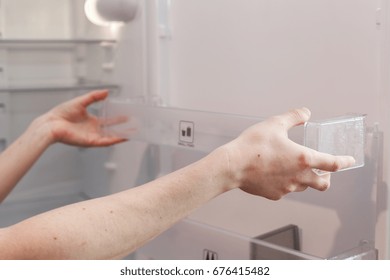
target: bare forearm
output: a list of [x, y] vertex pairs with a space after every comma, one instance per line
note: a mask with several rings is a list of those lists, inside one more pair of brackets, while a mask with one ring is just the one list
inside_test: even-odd
[[5, 230], [14, 237], [18, 245], [12, 250], [13, 254], [12, 259], [21, 257], [45, 259], [53, 258], [88, 259], [92, 258], [105, 259], [118, 258], [126, 255], [167, 229], [179, 220], [191, 213], [194, 209], [227, 190], [227, 186], [233, 184], [222, 165], [215, 161], [224, 158], [220, 156], [220, 150], [204, 159], [185, 168], [147, 184], [121, 193], [64, 207], [33, 218]]
[[47, 131], [45, 124], [41, 117], [33, 122], [27, 130], [13, 143], [0, 155], [0, 178], [2, 178], [0, 185], [0, 202], [4, 200], [5, 198], [18, 182], [26, 173], [51, 143], [50, 135]]

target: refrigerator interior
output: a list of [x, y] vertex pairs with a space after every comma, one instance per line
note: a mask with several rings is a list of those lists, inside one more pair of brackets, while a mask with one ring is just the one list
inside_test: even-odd
[[[119, 86], [115, 83], [113, 74], [114, 52], [118, 37], [115, 30], [96, 27], [87, 20], [84, 14], [83, 1], [69, 0], [59, 1], [41, 0], [37, 1], [15, 0], [1, 0], [0, 5], [0, 68], [1, 136], [2, 149], [17, 138], [27, 128], [31, 121], [60, 103], [91, 90], [105, 88], [109, 89], [112, 95], [118, 94]], [[12, 193], [0, 206], [0, 226], [8, 226], [32, 215], [71, 203], [80, 201], [87, 198], [82, 189], [84, 174], [82, 162], [87, 150], [58, 144], [51, 147], [21, 181]]]
[[[260, 119], [297, 107], [305, 106], [311, 109], [313, 120], [353, 113], [366, 114], [366, 130], [365, 167], [332, 174], [332, 188], [323, 194], [309, 189], [306, 193], [291, 194], [276, 203], [238, 191], [225, 194], [196, 210], [191, 216], [140, 250], [137, 258], [211, 258], [215, 253], [221, 258], [252, 258], [255, 248], [270, 248], [287, 254], [286, 258], [349, 258], [362, 248], [364, 252], [378, 249], [380, 258], [386, 258], [388, 249], [387, 223], [386, 148], [383, 140], [387, 132], [388, 117], [385, 106], [388, 102], [387, 81], [387, 23], [388, 1], [370, 1], [302, 0], [298, 3], [285, 0], [161, 0], [139, 1], [136, 19], [118, 29], [94, 26], [84, 17], [83, 0], [49, 1], [1, 0], [0, 11], [0, 67], [0, 92], [2, 133], [0, 139], [8, 144], [19, 135], [34, 118], [62, 101], [95, 88], [110, 88], [112, 97], [123, 99], [142, 99], [145, 105], [157, 108], [179, 108], [186, 117], [200, 111], [210, 112], [210, 123], [221, 115], [236, 120], [236, 116], [250, 116]], [[0, 207], [0, 226], [6, 226], [36, 213], [66, 204], [104, 195], [139, 185], [203, 157], [206, 151], [178, 145], [163, 145], [135, 140], [115, 147], [100, 149], [83, 149], [58, 145], [52, 146]], [[297, 231], [291, 231], [300, 248], [288, 248], [258, 239], [290, 225], [297, 225]], [[303, 143], [303, 128], [292, 129], [289, 135], [297, 143]], [[233, 123], [226, 122], [220, 130], [229, 130]]]

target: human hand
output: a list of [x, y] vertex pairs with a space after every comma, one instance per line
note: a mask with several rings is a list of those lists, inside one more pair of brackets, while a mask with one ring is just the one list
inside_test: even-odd
[[318, 152], [298, 144], [292, 141], [288, 138], [288, 130], [295, 126], [301, 125], [308, 121], [311, 113], [307, 108], [301, 109], [297, 109], [281, 115], [272, 117], [247, 129], [236, 139], [229, 143], [225, 146], [231, 178], [236, 182], [236, 186], [251, 194], [258, 195], [273, 200], [278, 200], [288, 193], [303, 191], [310, 187], [320, 191], [324, 191], [328, 189], [330, 185], [330, 173], [320, 176], [313, 172], [312, 168], [332, 172], [351, 166], [355, 163], [354, 158], [347, 156], [335, 156]]
[[61, 142], [66, 144], [84, 147], [91, 146], [108, 146], [125, 141], [125, 139], [113, 136], [107, 136], [102, 134], [101, 127], [101, 120], [87, 112], [87, 107], [92, 104], [104, 100], [108, 95], [108, 91], [104, 90], [97, 90], [83, 95], [61, 104], [54, 108], [45, 115], [45, 117], [49, 125], [52, 136], [53, 142]]

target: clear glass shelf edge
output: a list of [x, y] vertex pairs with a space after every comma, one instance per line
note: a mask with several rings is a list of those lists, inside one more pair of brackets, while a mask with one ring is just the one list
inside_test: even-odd
[[[245, 129], [266, 119], [258, 117], [190, 110], [178, 108], [155, 106], [120, 100], [107, 100], [100, 114], [110, 125], [104, 126], [104, 133], [134, 140], [144, 141], [158, 145], [165, 145], [190, 149], [207, 153], [239, 136]], [[306, 123], [304, 134], [304, 145], [318, 151], [335, 155], [349, 155], [355, 158], [356, 164], [348, 169], [358, 168], [364, 166], [364, 148], [365, 128], [364, 115], [347, 115], [323, 121]]]
[[109, 43], [113, 44], [117, 43], [117, 40], [115, 39], [93, 38], [89, 39], [79, 38], [46, 38], [38, 39], [18, 38], [4, 38], [0, 39], [0, 46], [3, 45], [23, 45], [46, 44], [94, 44]]
[[38, 92], [50, 92], [50, 91], [54, 92], [65, 91], [84, 90], [88, 91], [89, 90], [105, 89], [114, 90], [119, 90], [121, 86], [114, 84], [106, 83], [97, 84], [99, 83], [93, 83], [89, 84], [85, 84], [65, 85], [34, 85], [18, 86], [0, 87], [0, 93], [8, 92], [9, 93], [15, 93]]

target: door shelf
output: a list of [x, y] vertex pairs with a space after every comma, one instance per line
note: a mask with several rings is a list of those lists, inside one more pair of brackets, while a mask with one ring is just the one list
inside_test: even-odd
[[[150, 105], [136, 103], [132, 101], [117, 100], [112, 98], [106, 101], [100, 114], [110, 125], [104, 128], [105, 134], [114, 135], [125, 138], [144, 141], [157, 145], [163, 145], [186, 148], [207, 153], [239, 136], [247, 128], [264, 120], [260, 117], [208, 112]], [[310, 148], [316, 147], [318, 151], [338, 155], [349, 155], [357, 159], [355, 166], [348, 168], [350, 169], [364, 166], [365, 142], [366, 129], [363, 115], [347, 115], [342, 117], [306, 124], [304, 134], [307, 139], [304, 143], [315, 143], [319, 145], [311, 145]], [[313, 131], [319, 131], [328, 137], [314, 137]], [[115, 123], [115, 120], [130, 120], [126, 122]]]

